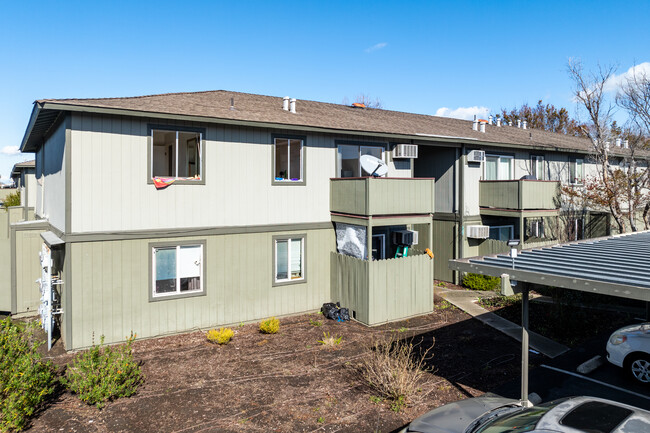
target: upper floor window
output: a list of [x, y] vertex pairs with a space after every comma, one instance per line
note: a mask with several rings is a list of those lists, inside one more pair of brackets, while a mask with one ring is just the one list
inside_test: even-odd
[[337, 176], [342, 178], [367, 176], [371, 173], [365, 173], [362, 169], [360, 163], [360, 157], [363, 155], [371, 155], [383, 160], [384, 146], [355, 145], [345, 144], [339, 144], [337, 152]]
[[297, 138], [286, 138], [278, 137], [274, 139], [274, 182], [304, 182], [304, 140]]
[[584, 178], [584, 159], [578, 158], [570, 162], [569, 179], [570, 184], [581, 184]]
[[202, 158], [203, 160], [202, 147], [203, 133], [198, 131], [175, 129], [162, 129], [151, 128], [151, 151], [150, 170], [151, 178], [163, 177], [197, 181], [202, 179], [203, 175]]
[[531, 155], [531, 175], [535, 176], [536, 180], [546, 180], [545, 170], [544, 165], [544, 156], [540, 155]]
[[490, 155], [486, 155], [484, 180], [509, 180], [513, 178], [512, 174], [513, 164], [513, 156], [503, 155]]

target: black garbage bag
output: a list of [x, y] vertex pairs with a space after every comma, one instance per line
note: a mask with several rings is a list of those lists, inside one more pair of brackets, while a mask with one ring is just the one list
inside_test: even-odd
[[339, 311], [340, 321], [349, 321], [350, 319], [349, 309], [347, 308], [341, 308]]
[[333, 303], [324, 303], [321, 309], [321, 313], [322, 313], [324, 317], [334, 320], [338, 320], [338, 312], [339, 308]]

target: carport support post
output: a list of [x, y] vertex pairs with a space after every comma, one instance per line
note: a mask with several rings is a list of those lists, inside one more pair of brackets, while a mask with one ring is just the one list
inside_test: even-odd
[[532, 405], [528, 399], [528, 377], [529, 355], [528, 309], [529, 307], [529, 291], [527, 284], [520, 282], [522, 293], [522, 346], [522, 366], [521, 389], [521, 402], [523, 407], [531, 407]]

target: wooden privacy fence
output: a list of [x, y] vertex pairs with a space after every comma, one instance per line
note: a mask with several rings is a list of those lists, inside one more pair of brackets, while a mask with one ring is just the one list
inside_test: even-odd
[[433, 267], [429, 255], [415, 255], [404, 258], [370, 261], [363, 260], [333, 252], [332, 257], [332, 291], [333, 299], [353, 311], [357, 320], [368, 325], [375, 325], [428, 313], [433, 311]]

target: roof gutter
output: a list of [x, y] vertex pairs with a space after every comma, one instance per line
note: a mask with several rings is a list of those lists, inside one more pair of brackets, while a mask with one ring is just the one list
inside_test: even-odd
[[39, 114], [42, 109], [42, 104], [38, 102], [34, 102], [34, 107], [31, 114], [29, 122], [22, 140], [21, 142], [20, 149], [21, 152], [25, 152], [25, 150], [29, 136], [30, 136]]

